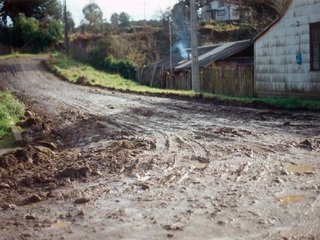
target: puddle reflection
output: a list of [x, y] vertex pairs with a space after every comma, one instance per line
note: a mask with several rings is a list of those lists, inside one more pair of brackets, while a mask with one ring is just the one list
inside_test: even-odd
[[53, 228], [59, 228], [66, 227], [70, 225], [70, 223], [64, 222], [60, 222], [55, 224], [54, 223]]
[[318, 168], [310, 164], [302, 164], [300, 165], [290, 165], [286, 167], [286, 170], [291, 172], [298, 173], [311, 172], [317, 169], [318, 169]]
[[305, 195], [287, 195], [289, 196], [285, 196], [276, 198], [276, 200], [278, 200], [282, 202], [280, 205], [282, 207], [283, 207], [291, 203], [294, 203], [302, 201], [306, 199], [308, 197]]

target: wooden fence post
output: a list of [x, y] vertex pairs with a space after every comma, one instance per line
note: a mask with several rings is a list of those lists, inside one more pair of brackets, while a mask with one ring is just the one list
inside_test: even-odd
[[215, 67], [216, 67], [215, 63], [212, 63], [212, 93], [215, 93]]
[[150, 83], [150, 87], [152, 87], [154, 79], [155, 73], [157, 66], [157, 62], [154, 66], [152, 74], [151, 82]]
[[200, 75], [201, 73], [200, 78], [200, 91], [202, 94], [203, 90], [203, 79], [204, 75], [203, 77], [204, 73], [203, 75], [203, 70], [201, 67]]

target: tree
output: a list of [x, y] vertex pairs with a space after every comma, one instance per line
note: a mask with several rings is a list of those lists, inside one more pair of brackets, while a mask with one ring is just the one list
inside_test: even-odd
[[260, 25], [264, 25], [261, 27], [265, 27], [267, 25], [279, 16], [288, 2], [288, 0], [243, 0], [243, 4], [251, 8], [255, 13], [256, 18], [255, 19]]
[[110, 18], [110, 21], [113, 26], [118, 26], [119, 24], [119, 14], [117, 13], [113, 13]]
[[130, 15], [128, 13], [122, 12], [119, 15], [119, 25], [124, 28], [125, 27], [129, 27], [130, 25]]
[[63, 39], [64, 34], [63, 29], [63, 27], [60, 21], [56, 20], [55, 20], [52, 22], [47, 24], [48, 32], [50, 37], [50, 41], [55, 44], [56, 43], [62, 39]]
[[83, 8], [83, 13], [85, 17], [85, 21], [84, 23], [88, 24], [89, 31], [97, 33], [101, 27], [103, 14], [99, 6], [95, 3], [89, 3], [88, 5]]
[[14, 46], [18, 47], [23, 48], [28, 45], [33, 47], [33, 52], [37, 52], [45, 50], [50, 44], [55, 44], [62, 39], [63, 35], [63, 29], [61, 24], [58, 20], [53, 20], [52, 22], [47, 24], [45, 29], [41, 29], [38, 21], [35, 21], [32, 17], [28, 18], [22, 13], [20, 13], [13, 23], [11, 30], [11, 37]]
[[56, 20], [61, 19], [62, 13], [61, 3], [57, 0], [0, 0], [0, 20], [3, 25], [6, 25], [8, 18], [13, 22], [16, 20], [20, 13], [23, 13], [27, 17], [32, 17], [38, 20], [45, 20], [47, 19], [52, 20]]
[[118, 32], [119, 26], [119, 14], [117, 13], [113, 13], [110, 18], [111, 26], [111, 28], [114, 34], [116, 34]]

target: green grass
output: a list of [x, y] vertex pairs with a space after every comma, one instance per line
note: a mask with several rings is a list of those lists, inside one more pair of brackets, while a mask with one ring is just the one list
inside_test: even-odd
[[[72, 58], [68, 57], [64, 54], [56, 53], [46, 60], [47, 65], [50, 69], [69, 81], [75, 83], [79, 77], [86, 77], [87, 85], [100, 85], [110, 89], [129, 91], [140, 93], [170, 94], [187, 97], [195, 97], [196, 93], [192, 91], [183, 91], [152, 88], [138, 83], [134, 81], [124, 79], [118, 75], [105, 73], [106, 72], [99, 71]], [[313, 111], [320, 111], [320, 100], [288, 98], [278, 98], [232, 97], [207, 93], [203, 93], [203, 99], [217, 99], [223, 103], [224, 102], [236, 101], [253, 106], [258, 102], [271, 105], [272, 107], [282, 109], [293, 109], [304, 108]]]
[[4, 55], [0, 55], [0, 60], [8, 59], [11, 58], [24, 57], [35, 56], [32, 54], [27, 54], [13, 53], [14, 54]]
[[16, 144], [14, 136], [12, 133], [9, 133], [7, 136], [1, 139], [0, 140], [0, 148], [11, 148], [16, 146]]
[[311, 111], [316, 111], [320, 110], [320, 100], [307, 99], [287, 98], [263, 98], [258, 100], [263, 101], [277, 107], [285, 109], [292, 109], [301, 108], [305, 108]]
[[[262, 102], [274, 107], [274, 108], [290, 110], [299, 109], [303, 109], [311, 111], [319, 111], [320, 109], [320, 100], [314, 99], [310, 99], [288, 98], [268, 98], [246, 97], [233, 97], [221, 95], [217, 95], [219, 99], [224, 100], [232, 100], [241, 101], [247, 103]], [[209, 94], [207, 96], [209, 97], [213, 94]]]
[[195, 96], [194, 92], [190, 91], [181, 91], [161, 89], [155, 88], [151, 88], [134, 81], [125, 79], [120, 76], [116, 74], [109, 74], [105, 72], [96, 70], [92, 67], [82, 63], [72, 58], [68, 57], [64, 54], [56, 53], [46, 60], [46, 63], [49, 68], [68, 81], [76, 83], [79, 77], [86, 77], [87, 81], [87, 85], [99, 85], [103, 86], [107, 88], [118, 90], [126, 90], [143, 93], [149, 92], [152, 93], [163, 93], [168, 94], [173, 93], [181, 95], [190, 96]]
[[25, 110], [25, 106], [12, 96], [9, 92], [5, 91], [6, 92], [0, 91], [0, 147], [5, 147], [12, 146], [14, 142], [13, 137], [11, 133], [10, 125], [19, 121], [19, 117], [23, 116]]

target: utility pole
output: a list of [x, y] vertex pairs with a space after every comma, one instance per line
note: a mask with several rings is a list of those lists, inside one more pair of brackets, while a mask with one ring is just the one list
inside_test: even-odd
[[68, 27], [67, 12], [66, 0], [64, 0], [64, 15], [65, 31], [65, 48], [66, 54], [69, 54], [69, 44], [68, 31]]
[[197, 11], [195, 3], [195, 0], [191, 0], [190, 2], [191, 18], [191, 37], [192, 57], [192, 90], [195, 92], [200, 92], [200, 84], [199, 69], [198, 50], [197, 25]]
[[173, 74], [173, 61], [172, 46], [172, 31], [170, 19], [170, 14], [168, 17], [169, 30], [170, 50], [170, 73], [172, 77]]

